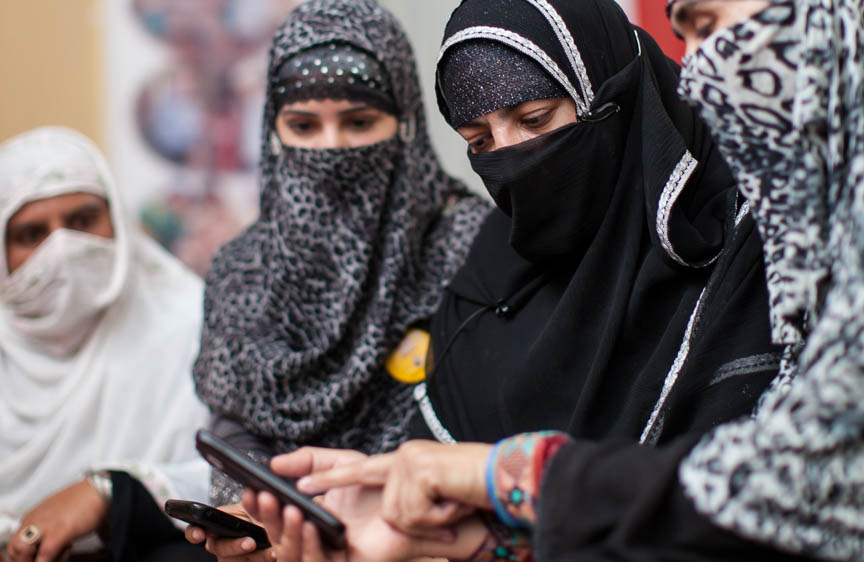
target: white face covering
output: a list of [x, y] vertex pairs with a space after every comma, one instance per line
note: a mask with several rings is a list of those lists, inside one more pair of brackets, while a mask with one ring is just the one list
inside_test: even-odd
[[[711, 129], [719, 148], [736, 177], [741, 191], [749, 200], [764, 243], [768, 286], [771, 302], [772, 335], [776, 343], [800, 342], [802, 332], [814, 319], [819, 300], [818, 290], [829, 268], [821, 242], [828, 235], [819, 230], [825, 211], [820, 205], [819, 188], [826, 181], [819, 173], [804, 173], [800, 163], [810, 157], [802, 148], [801, 132], [807, 128], [801, 116], [813, 112], [805, 106], [823, 98], [819, 84], [800, 83], [796, 69], [801, 61], [803, 31], [792, 0], [775, 0], [763, 11], [713, 35], [692, 55], [686, 58], [681, 73], [679, 93], [696, 106]], [[800, 95], [808, 87], [816, 93], [811, 96]]]
[[114, 240], [82, 232], [61, 229], [52, 233], [22, 265], [0, 284], [0, 297], [9, 315], [8, 322], [24, 338], [57, 356], [64, 356], [75, 351], [94, 328], [102, 312], [116, 295], [111, 286], [116, 252]]

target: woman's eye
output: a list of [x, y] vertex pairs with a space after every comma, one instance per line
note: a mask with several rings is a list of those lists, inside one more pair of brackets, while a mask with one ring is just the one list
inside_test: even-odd
[[42, 227], [35, 226], [33, 227], [27, 227], [10, 232], [9, 240], [16, 245], [26, 247], [32, 247], [38, 245], [47, 235], [47, 229]]
[[714, 33], [716, 25], [716, 19], [713, 17], [706, 16], [703, 16], [694, 18], [692, 27], [697, 38], [703, 40], [707, 38]]
[[712, 35], [714, 31], [714, 25], [707, 25], [696, 29], [696, 34], [699, 39], [705, 39]]
[[522, 118], [521, 121], [522, 125], [528, 128], [539, 128], [545, 126], [550, 121], [553, 111], [547, 111], [542, 113], [529, 115]]
[[489, 150], [490, 143], [488, 137], [484, 136], [476, 139], [469, 140], [468, 144], [470, 149], [472, 153], [478, 153], [485, 152]]
[[94, 225], [98, 217], [98, 213], [87, 212], [89, 213], [82, 213], [76, 214], [69, 218], [67, 226], [71, 229], [76, 230], [86, 230]]
[[315, 127], [314, 123], [310, 121], [300, 120], [294, 120], [287, 123], [288, 126], [291, 131], [298, 135], [303, 135], [312, 133]]
[[351, 119], [351, 128], [360, 131], [364, 131], [371, 128], [373, 123], [372, 119]]
[[352, 118], [347, 122], [347, 126], [354, 131], [360, 132], [365, 131], [371, 129], [374, 125], [376, 121], [374, 118], [368, 117], [360, 117], [356, 118]]

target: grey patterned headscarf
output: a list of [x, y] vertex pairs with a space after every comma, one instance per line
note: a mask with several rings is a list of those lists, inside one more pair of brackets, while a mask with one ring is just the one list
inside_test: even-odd
[[864, 559], [864, 334], [864, 58], [864, 0], [773, 0], [765, 10], [711, 36], [685, 63], [681, 78], [681, 93], [699, 106], [752, 207], [763, 238], [775, 341], [790, 344], [780, 378], [764, 397], [754, 418], [722, 426], [696, 447], [681, 468], [681, 480], [698, 509], [723, 526], [782, 549], [837, 560]]
[[[405, 438], [411, 404], [409, 387], [390, 378], [382, 365], [410, 326], [432, 315], [443, 288], [462, 261], [489, 207], [442, 171], [427, 137], [419, 86], [409, 43], [395, 19], [372, 0], [313, 0], [299, 5], [275, 35], [271, 51], [262, 142], [260, 217], [245, 233], [225, 246], [215, 258], [207, 278], [202, 349], [193, 372], [199, 394], [213, 411], [241, 422], [246, 429], [280, 452], [304, 445], [347, 447], [373, 454], [393, 448]], [[274, 131], [280, 66], [311, 47], [345, 43], [374, 57], [386, 72], [399, 122], [399, 133], [389, 140], [363, 147], [317, 150], [283, 147]]]

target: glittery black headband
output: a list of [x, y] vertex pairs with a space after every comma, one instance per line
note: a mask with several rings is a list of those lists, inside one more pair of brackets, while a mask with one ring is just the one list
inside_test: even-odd
[[372, 56], [347, 44], [330, 43], [305, 50], [286, 60], [280, 67], [274, 78], [275, 106], [277, 110], [286, 104], [313, 99], [326, 99], [360, 101], [396, 116], [396, 108], [388, 78], [379, 62]]
[[440, 63], [440, 86], [449, 111], [450, 125], [457, 128], [483, 115], [505, 107], [511, 107], [530, 100], [567, 97], [566, 91], [543, 69], [533, 60], [513, 49], [496, 41], [486, 40], [472, 40], [456, 44], [448, 49]]

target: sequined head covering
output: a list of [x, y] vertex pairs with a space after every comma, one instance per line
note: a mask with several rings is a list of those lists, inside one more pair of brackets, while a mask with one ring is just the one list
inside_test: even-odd
[[441, 63], [440, 83], [449, 111], [450, 126], [457, 128], [478, 117], [501, 108], [514, 106], [527, 101], [568, 96], [565, 90], [544, 70], [533, 60], [517, 51], [498, 42], [487, 40], [475, 40], [457, 44], [448, 51]]
[[388, 78], [381, 65], [374, 57], [348, 44], [332, 42], [326, 45], [319, 45], [300, 52], [283, 63], [274, 79], [274, 89], [277, 110], [286, 104], [312, 99], [350, 100], [364, 102], [374, 107], [391, 114], [396, 114], [395, 104]]

